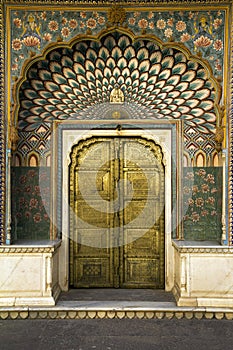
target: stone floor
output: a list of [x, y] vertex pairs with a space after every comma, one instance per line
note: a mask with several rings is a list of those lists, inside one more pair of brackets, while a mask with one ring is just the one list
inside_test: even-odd
[[176, 302], [171, 292], [165, 292], [164, 290], [152, 289], [123, 289], [99, 288], [97, 289], [71, 289], [67, 292], [62, 292], [59, 298], [59, 302], [62, 301], [127, 301], [146, 302], [150, 301], [155, 302]]
[[0, 320], [14, 320], [19, 319], [24, 320], [29, 319], [58, 319], [62, 320], [67, 319], [71, 320], [100, 319], [141, 319], [149, 320], [156, 319], [181, 319], [185, 318], [189, 320], [194, 319], [204, 319], [208, 320], [215, 319], [219, 320], [222, 319], [233, 320], [233, 308], [195, 307], [181, 307], [177, 306], [172, 293], [165, 292], [164, 290], [144, 289], [72, 289], [67, 292], [62, 292], [55, 305], [16, 306], [8, 307], [0, 307]]

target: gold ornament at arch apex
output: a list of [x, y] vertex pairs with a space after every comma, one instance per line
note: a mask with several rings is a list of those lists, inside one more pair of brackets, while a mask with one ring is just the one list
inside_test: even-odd
[[114, 5], [110, 10], [109, 8], [108, 15], [108, 22], [113, 25], [118, 25], [118, 24], [122, 25], [125, 22], [126, 18], [126, 14], [125, 9], [118, 5]]

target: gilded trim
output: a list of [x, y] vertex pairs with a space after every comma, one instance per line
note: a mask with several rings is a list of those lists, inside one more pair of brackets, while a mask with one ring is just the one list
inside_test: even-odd
[[[230, 57], [229, 61], [231, 69], [230, 71], [229, 84], [228, 89], [229, 87], [229, 102], [228, 100], [229, 106], [229, 116], [227, 119], [228, 125], [229, 123], [228, 136], [229, 141], [228, 152], [228, 159], [229, 157], [228, 166], [228, 177], [229, 175], [228, 182], [228, 201], [229, 205], [228, 216], [229, 238], [228, 236], [229, 241], [229, 245], [233, 245], [233, 209], [233, 200], [232, 202], [233, 194], [233, 26], [231, 26], [230, 31], [230, 36], [231, 40], [230, 47], [231, 48], [230, 53]], [[233, 22], [233, 13], [231, 9], [231, 15], [230, 17], [231, 21], [231, 25]]]
[[[94, 5], [92, 6], [99, 5], [112, 5], [116, 3], [115, 0], [27, 0], [29, 1], [21, 0], [2, 0], [2, 3], [9, 5], [12, 4], [18, 4], [16, 5], [24, 4], [24, 6], [26, 1], [28, 4], [32, 4], [59, 5], [63, 5], [67, 6], [68, 4], [73, 5]], [[182, 0], [126, 0], [120, 0], [117, 4], [124, 5], [140, 5], [148, 7], [148, 5], [170, 5], [168, 4], [177, 5], [184, 5], [184, 1]], [[206, 5], [204, 4], [210, 5], [208, 4], [215, 5], [228, 4], [232, 3], [232, 0], [189, 0], [186, 4], [200, 5], [201, 4]]]
[[1, 59], [0, 70], [0, 245], [5, 242], [5, 184], [6, 180], [5, 175], [5, 166], [6, 168], [5, 159], [5, 131], [4, 112], [5, 108], [4, 106], [5, 98], [4, 79], [5, 81], [4, 74], [5, 59], [4, 52], [4, 29], [3, 10], [3, 5], [0, 5], [0, 55]]

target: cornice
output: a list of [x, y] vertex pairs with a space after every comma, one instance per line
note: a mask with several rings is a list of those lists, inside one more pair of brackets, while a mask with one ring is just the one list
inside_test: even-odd
[[53, 253], [54, 253], [61, 244], [61, 241], [57, 241], [47, 245], [35, 245], [37, 244], [31, 245], [21, 245], [23, 246], [18, 245], [4, 246], [0, 246], [0, 254], [41, 254], [48, 253], [46, 254]]
[[209, 245], [202, 245], [198, 246], [194, 244], [192, 245], [188, 245], [181, 241], [176, 241], [178, 242], [173, 241], [172, 244], [175, 249], [180, 253], [193, 254], [233, 254], [233, 247], [227, 246], [221, 246], [215, 245], [217, 246]]

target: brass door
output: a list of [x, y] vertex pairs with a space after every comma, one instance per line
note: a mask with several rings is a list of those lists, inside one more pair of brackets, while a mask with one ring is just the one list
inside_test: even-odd
[[83, 140], [73, 147], [71, 155], [70, 176], [70, 284], [75, 287], [112, 287], [135, 288], [164, 288], [164, 171], [161, 148], [153, 142], [139, 137], [93, 137], [87, 140]]

